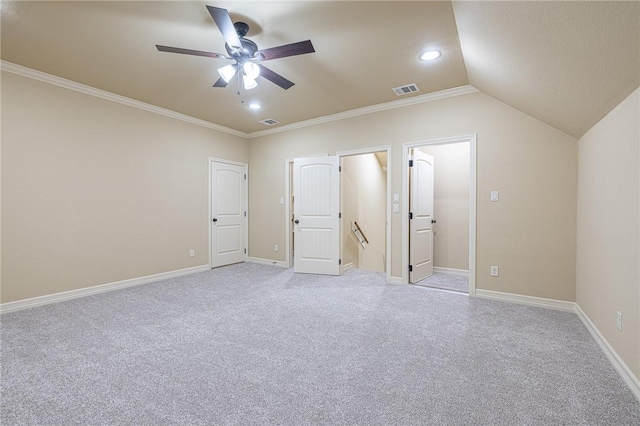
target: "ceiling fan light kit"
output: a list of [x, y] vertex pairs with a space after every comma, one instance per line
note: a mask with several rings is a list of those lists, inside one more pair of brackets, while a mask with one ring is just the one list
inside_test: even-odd
[[258, 62], [316, 52], [310, 40], [259, 50], [256, 44], [245, 37], [249, 30], [249, 26], [243, 22], [232, 23], [228, 10], [211, 6], [206, 6], [224, 39], [227, 55], [218, 53], [206, 52], [160, 45], [156, 45], [157, 50], [164, 52], [176, 53], [231, 60], [236, 62], [217, 69], [220, 77], [212, 87], [225, 87], [236, 75], [240, 74], [238, 78], [242, 77], [242, 84], [245, 90], [257, 87], [257, 78], [261, 76], [282, 88], [286, 91], [295, 84]]

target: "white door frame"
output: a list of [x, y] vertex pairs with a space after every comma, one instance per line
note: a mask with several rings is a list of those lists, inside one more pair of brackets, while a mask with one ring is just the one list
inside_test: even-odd
[[[386, 152], [387, 156], [387, 162], [386, 197], [386, 246], [385, 251], [386, 263], [385, 267], [386, 273], [386, 281], [387, 283], [391, 282], [391, 226], [390, 222], [392, 217], [391, 214], [391, 205], [392, 200], [391, 193], [392, 162], [390, 145], [382, 146], [342, 151], [336, 153], [340, 160], [340, 164], [342, 164], [342, 157], [380, 152]], [[340, 245], [340, 253], [342, 258], [342, 242]], [[341, 204], [342, 202], [342, 193], [341, 195]]]
[[408, 162], [411, 149], [427, 145], [438, 145], [455, 143], [468, 142], [470, 149], [469, 197], [469, 296], [475, 296], [476, 284], [476, 198], [477, 162], [477, 134], [414, 142], [403, 143], [402, 160], [402, 274], [402, 284], [409, 284], [409, 274], [408, 270], [409, 260], [409, 220], [408, 216], [409, 208]]
[[212, 179], [212, 162], [223, 163], [244, 167], [244, 171], [246, 178], [244, 181], [244, 204], [247, 214], [244, 219], [244, 246], [246, 250], [245, 257], [246, 262], [248, 258], [248, 218], [249, 214], [248, 203], [248, 181], [249, 177], [248, 170], [248, 164], [246, 163], [229, 160], [213, 157], [209, 157], [208, 162], [208, 265], [210, 270], [212, 267], [212, 249], [211, 251], [212, 243], [212, 213], [211, 209], [212, 201], [212, 189], [211, 185]]

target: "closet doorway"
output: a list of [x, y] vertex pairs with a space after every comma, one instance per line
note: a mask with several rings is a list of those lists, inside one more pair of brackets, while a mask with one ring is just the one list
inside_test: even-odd
[[[403, 218], [403, 232], [402, 239], [404, 272], [403, 270], [403, 283], [439, 288], [475, 295], [475, 227], [476, 205], [476, 136], [467, 136], [403, 144], [403, 211], [408, 212]], [[422, 170], [415, 170], [423, 157], [429, 158], [432, 176], [430, 188], [418, 179]], [[428, 217], [429, 227], [418, 221], [424, 221], [422, 216]]]

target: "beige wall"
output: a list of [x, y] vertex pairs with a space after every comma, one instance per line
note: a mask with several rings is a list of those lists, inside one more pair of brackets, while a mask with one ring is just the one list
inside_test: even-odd
[[[342, 204], [343, 220], [342, 224], [343, 264], [353, 263], [356, 268], [380, 272], [385, 272], [386, 232], [386, 192], [387, 177], [374, 153], [343, 157], [342, 172], [341, 179], [343, 183]], [[351, 228], [353, 221], [357, 222], [366, 235], [369, 243], [362, 249], [355, 238]]]
[[[477, 133], [478, 137], [477, 288], [572, 301], [575, 296], [575, 225], [577, 182], [577, 140], [482, 93], [461, 96], [298, 129], [245, 141], [233, 136], [3, 72], [2, 115], [2, 302], [7, 302], [208, 263], [207, 157], [212, 156], [250, 163], [249, 218], [250, 257], [285, 261], [286, 252], [273, 253], [274, 244], [285, 247], [285, 212], [279, 197], [285, 197], [285, 159], [383, 145], [392, 145], [392, 193], [401, 193], [401, 165], [402, 143]], [[391, 214], [391, 276], [401, 277], [401, 215]], [[501, 203], [489, 203], [488, 194], [493, 188], [501, 191]], [[489, 278], [489, 265], [500, 265], [501, 277]], [[196, 249], [196, 258], [187, 257], [190, 248]]]
[[[471, 134], [478, 134], [477, 159], [477, 288], [570, 301], [575, 301], [575, 229], [577, 193], [577, 140], [482, 93], [467, 95], [381, 112], [260, 137], [250, 140], [250, 209], [262, 213], [250, 215], [250, 256], [284, 261], [286, 253], [273, 253], [273, 244], [285, 245], [285, 227], [284, 206], [279, 205], [279, 197], [285, 197], [285, 159], [353, 149], [392, 145], [392, 193], [401, 193], [401, 169], [402, 143]], [[401, 215], [397, 213], [391, 217], [392, 249], [392, 276], [402, 276], [401, 245]], [[490, 190], [501, 190], [501, 203], [489, 203]], [[500, 265], [500, 278], [489, 277], [490, 265]]]
[[469, 199], [470, 147], [468, 142], [436, 145], [427, 145], [420, 150], [434, 157], [434, 216], [437, 222], [434, 227], [434, 266], [442, 268], [469, 270]]
[[[577, 290], [576, 301], [637, 377], [640, 377], [640, 222], [640, 174], [640, 89], [638, 89], [583, 136], [579, 142], [579, 183], [577, 225]], [[623, 327], [621, 332], [616, 329], [616, 311], [623, 313]]]
[[[208, 156], [244, 162], [248, 162], [248, 143], [243, 139], [173, 119], [4, 72], [2, 78], [2, 303], [190, 267], [208, 264]], [[196, 257], [189, 257], [189, 249], [195, 249]]]

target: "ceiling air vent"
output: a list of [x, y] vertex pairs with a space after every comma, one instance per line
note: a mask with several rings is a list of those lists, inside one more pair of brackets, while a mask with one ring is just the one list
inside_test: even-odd
[[413, 83], [411, 84], [394, 88], [392, 89], [397, 96], [401, 96], [417, 92], [421, 91], [420, 90], [417, 85], [417, 84]]
[[279, 123], [279, 122], [273, 119], [265, 119], [258, 122], [264, 125], [269, 126], [274, 125]]

